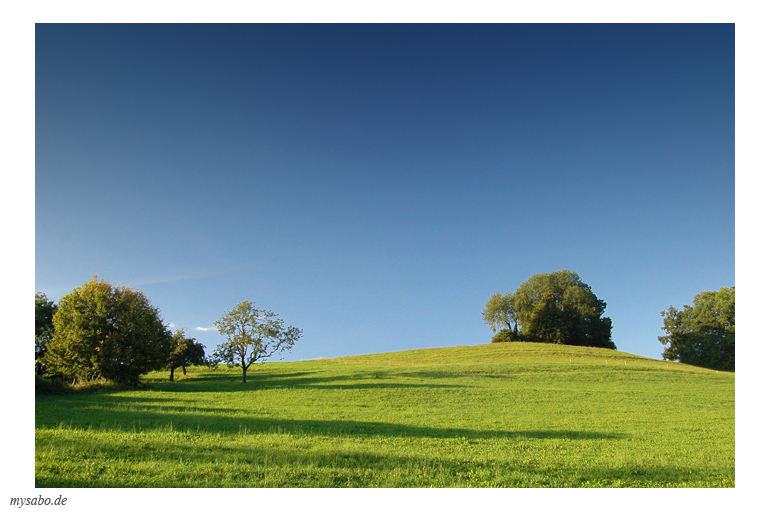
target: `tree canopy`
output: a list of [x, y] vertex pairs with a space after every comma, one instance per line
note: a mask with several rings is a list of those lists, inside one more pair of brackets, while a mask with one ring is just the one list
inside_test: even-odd
[[204, 346], [196, 341], [196, 339], [187, 337], [184, 329], [177, 329], [172, 337], [171, 348], [168, 365], [168, 369], [170, 369], [170, 381], [174, 381], [174, 375], [175, 369], [181, 367], [184, 375], [186, 375], [186, 367], [193, 365], [203, 365], [208, 363], [205, 354]]
[[45, 367], [42, 362], [42, 359], [45, 354], [48, 344], [52, 337], [54, 332], [53, 317], [57, 309], [56, 305], [53, 301], [49, 300], [45, 294], [41, 293], [35, 293], [35, 365], [36, 373], [40, 375], [45, 372]]
[[665, 347], [662, 357], [666, 359], [717, 370], [735, 371], [735, 287], [725, 288], [715, 291], [707, 291], [696, 295], [692, 306], [686, 304], [681, 311], [672, 306], [666, 311], [661, 312], [664, 318], [664, 324], [662, 328], [667, 334], [658, 338]]
[[114, 286], [104, 280], [98, 281], [96, 275], [93, 280], [84, 284], [61, 298], [56, 312], [53, 316], [54, 334], [48, 344], [43, 363], [62, 376], [83, 381], [98, 378], [103, 378], [121, 383], [136, 384], [141, 374], [164, 368], [169, 360], [171, 334], [164, 325], [158, 310], [151, 305], [143, 293], [123, 286]]
[[611, 319], [602, 316], [606, 308], [606, 303], [595, 295], [589, 286], [582, 282], [577, 273], [567, 270], [549, 273], [540, 273], [521, 284], [513, 296], [513, 305], [521, 328], [520, 334], [523, 339], [529, 341], [570, 345], [577, 345], [617, 349], [611, 339]]
[[249, 367], [254, 363], [261, 360], [265, 360], [275, 354], [291, 349], [295, 343], [302, 335], [302, 331], [292, 326], [284, 327], [284, 323], [274, 312], [257, 308], [253, 302], [244, 301], [225, 314], [214, 323], [220, 333], [228, 339], [224, 343], [217, 345], [214, 355], [215, 360], [242, 367], [242, 382], [246, 384], [246, 373]]
[[506, 329], [511, 332], [510, 339], [515, 339], [518, 335], [518, 316], [513, 301], [513, 294], [509, 292], [503, 294], [496, 292], [490, 298], [481, 312], [484, 322], [488, 324], [493, 331]]

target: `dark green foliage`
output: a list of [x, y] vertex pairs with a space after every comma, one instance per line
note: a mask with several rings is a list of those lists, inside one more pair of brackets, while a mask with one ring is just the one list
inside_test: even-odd
[[172, 350], [169, 358], [170, 380], [174, 381], [174, 369], [181, 367], [184, 375], [186, 375], [186, 367], [193, 365], [205, 365], [209, 362], [206, 360], [204, 347], [193, 338], [189, 338], [185, 337], [184, 329], [179, 329], [173, 334], [172, 345]]
[[86, 381], [102, 378], [123, 384], [136, 385], [141, 374], [166, 367], [171, 349], [171, 334], [163, 324], [157, 309], [151, 305], [143, 293], [121, 286], [114, 287], [103, 280], [98, 282], [96, 278], [60, 299], [57, 312], [53, 316], [54, 332], [42, 362], [53, 371], [73, 380]]
[[662, 355], [665, 359], [717, 370], [735, 371], [735, 287], [721, 289], [717, 292], [711, 291], [703, 292], [695, 296], [693, 306], [685, 305], [681, 311], [671, 306], [661, 313], [665, 319], [662, 329], [668, 334], [658, 338], [666, 347]]
[[61, 395], [67, 393], [70, 389], [61, 380], [42, 377], [43, 376], [35, 375], [35, 395]]
[[495, 334], [492, 338], [491, 342], [494, 343], [511, 342], [520, 341], [516, 333], [508, 329], [503, 329]]
[[602, 316], [606, 308], [606, 303], [596, 297], [589, 286], [582, 282], [577, 273], [567, 270], [547, 274], [540, 273], [521, 284], [515, 293], [513, 301], [521, 327], [521, 337], [529, 341], [616, 349], [615, 343], [611, 341], [611, 319]]
[[46, 369], [42, 362], [42, 358], [45, 354], [47, 345], [54, 333], [53, 316], [57, 309], [56, 305], [53, 301], [49, 300], [45, 294], [41, 293], [35, 293], [35, 370], [37, 375], [43, 375]]

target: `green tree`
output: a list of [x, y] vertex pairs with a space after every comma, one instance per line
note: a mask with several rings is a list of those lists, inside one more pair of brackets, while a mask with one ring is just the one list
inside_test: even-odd
[[481, 313], [484, 321], [492, 331], [502, 330], [501, 331], [507, 330], [511, 334], [504, 334], [502, 338], [495, 336], [501, 340], [513, 340], [518, 338], [518, 317], [516, 309], [513, 302], [513, 295], [509, 291], [504, 294], [497, 292], [490, 297]]
[[513, 297], [513, 305], [518, 314], [522, 338], [530, 341], [571, 345], [577, 345], [617, 349], [611, 339], [611, 319], [602, 316], [606, 308], [606, 303], [595, 295], [589, 286], [581, 281], [577, 273], [567, 270], [563, 270], [548, 274], [544, 273], [536, 274], [519, 286]]
[[36, 374], [41, 375], [45, 373], [45, 367], [42, 363], [42, 359], [46, 352], [47, 346], [53, 335], [54, 331], [53, 317], [57, 309], [56, 305], [53, 301], [49, 300], [45, 294], [39, 292], [35, 294], [35, 366]]
[[717, 370], [735, 371], [735, 287], [725, 288], [715, 291], [707, 291], [696, 295], [692, 306], [686, 305], [679, 311], [671, 305], [667, 311], [660, 312], [664, 318], [664, 324], [662, 328], [667, 334], [658, 338], [665, 347], [663, 354], [664, 359]]
[[205, 356], [205, 350], [202, 344], [198, 343], [195, 339], [186, 337], [184, 329], [177, 329], [172, 337], [171, 347], [171, 353], [169, 359], [168, 367], [170, 370], [170, 381], [174, 381], [174, 375], [175, 369], [181, 367], [184, 375], [186, 375], [186, 367], [193, 365], [204, 365], [208, 363]]
[[138, 384], [139, 376], [150, 371], [164, 368], [167, 364], [171, 348], [171, 334], [164, 325], [158, 310], [151, 305], [143, 293], [123, 286], [115, 286], [95, 278], [61, 298], [53, 318], [54, 333], [42, 362], [53, 370], [68, 378], [82, 381], [102, 378], [132, 385]]
[[214, 354], [214, 360], [224, 362], [232, 366], [240, 366], [242, 370], [242, 382], [246, 384], [246, 374], [249, 367], [254, 363], [260, 360], [265, 360], [275, 354], [292, 348], [295, 343], [302, 335], [302, 331], [294, 327], [284, 327], [284, 323], [273, 311], [258, 309], [253, 302], [244, 301], [225, 314], [214, 323], [220, 333], [227, 338], [226, 342], [218, 345]]

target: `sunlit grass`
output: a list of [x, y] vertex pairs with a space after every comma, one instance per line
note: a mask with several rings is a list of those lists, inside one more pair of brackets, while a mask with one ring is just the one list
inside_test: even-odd
[[413, 351], [291, 363], [267, 363], [249, 372], [249, 383], [241, 384], [239, 370], [194, 368], [172, 384], [165, 373], [150, 374], [145, 380], [151, 387], [141, 390], [108, 390], [38, 398], [36, 405], [36, 485], [42, 487], [92, 486], [125, 487], [415, 487], [733, 487], [735, 482], [734, 374], [657, 361], [603, 349], [516, 343]]

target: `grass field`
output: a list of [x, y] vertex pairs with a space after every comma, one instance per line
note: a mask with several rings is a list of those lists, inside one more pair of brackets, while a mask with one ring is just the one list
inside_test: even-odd
[[240, 370], [195, 368], [171, 383], [166, 372], [147, 375], [147, 389], [81, 392], [36, 398], [35, 477], [36, 487], [735, 487], [735, 375], [653, 360], [611, 350], [522, 343], [505, 343], [414, 351], [289, 363], [268, 363], [251, 369], [245, 386], [240, 381]]

